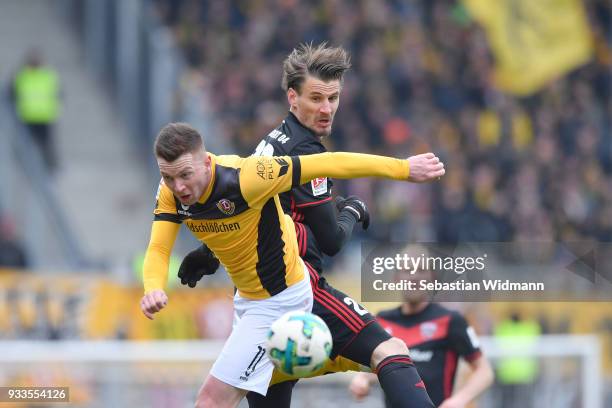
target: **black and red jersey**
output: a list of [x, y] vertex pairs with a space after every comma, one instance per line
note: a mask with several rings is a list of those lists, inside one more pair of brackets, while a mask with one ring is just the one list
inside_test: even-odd
[[432, 303], [419, 313], [409, 315], [402, 312], [400, 307], [379, 313], [377, 319], [387, 332], [393, 336], [402, 339], [410, 349], [410, 355], [416, 366], [420, 375], [426, 386], [429, 395], [436, 406], [440, 405], [446, 398], [450, 397], [453, 389], [459, 356], [468, 361], [473, 361], [481, 356], [478, 338], [475, 332], [462, 315], [437, 304]]
[[[262, 156], [286, 156], [307, 155], [326, 152], [326, 149], [317, 135], [300, 123], [293, 113], [289, 112], [287, 116], [278, 127], [273, 130], [260, 142], [253, 155]], [[294, 188], [288, 192], [280, 194], [281, 202], [286, 213], [291, 215], [296, 222], [304, 220], [300, 213], [301, 208], [318, 205], [331, 200], [332, 181], [327, 178], [320, 178]]]
[[[300, 255], [307, 262], [320, 271], [323, 257], [315, 238], [307, 224], [303, 224], [304, 216], [300, 209], [323, 204], [332, 200], [331, 192], [333, 183], [330, 178], [318, 178], [310, 182], [293, 188], [289, 191], [279, 195], [283, 211], [291, 216], [295, 223]], [[301, 124], [293, 113], [289, 112], [287, 116], [278, 127], [271, 131], [258, 145], [253, 154], [257, 156], [287, 156], [306, 155], [327, 152], [320, 138], [309, 129]]]

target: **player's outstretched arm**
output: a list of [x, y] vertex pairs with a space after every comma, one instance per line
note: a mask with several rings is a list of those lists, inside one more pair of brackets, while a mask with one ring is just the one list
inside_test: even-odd
[[300, 175], [300, 185], [317, 177], [331, 177], [343, 179], [348, 179], [366, 177], [375, 177], [415, 182], [425, 182], [435, 180], [445, 174], [444, 165], [434, 153], [427, 153], [413, 156], [403, 160], [390, 157], [366, 154], [339, 152], [299, 156], [299, 164], [293, 170], [295, 175]]
[[[445, 174], [444, 165], [433, 153], [428, 153], [411, 157], [405, 160], [390, 157], [366, 154], [340, 152], [328, 153], [294, 156], [265, 157], [253, 156], [242, 160], [240, 174], [240, 188], [243, 196], [251, 208], [261, 208], [266, 201], [275, 195], [319, 177], [331, 177], [343, 179], [350, 179], [366, 177], [374, 177], [416, 182], [424, 182], [434, 180]], [[412, 175], [411, 165], [416, 166]]]

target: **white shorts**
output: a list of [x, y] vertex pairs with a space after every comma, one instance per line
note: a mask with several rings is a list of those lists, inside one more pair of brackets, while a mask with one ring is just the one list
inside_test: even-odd
[[304, 266], [304, 280], [269, 298], [261, 300], [254, 300], [243, 298], [236, 292], [234, 299], [234, 322], [232, 332], [226, 342], [220, 354], [211, 368], [210, 374], [222, 382], [244, 390], [253, 391], [265, 396], [271, 379], [274, 367], [265, 351], [265, 343], [272, 323], [287, 312], [295, 310], [312, 312], [313, 298], [309, 274]]

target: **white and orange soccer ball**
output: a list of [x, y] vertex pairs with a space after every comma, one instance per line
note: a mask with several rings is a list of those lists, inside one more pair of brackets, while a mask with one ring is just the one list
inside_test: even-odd
[[266, 346], [267, 354], [277, 369], [287, 375], [299, 377], [306, 377], [321, 368], [329, 357], [332, 349], [332, 337], [328, 327], [321, 318], [311, 313], [300, 311], [292, 311], [285, 314], [273, 323], [270, 330]]

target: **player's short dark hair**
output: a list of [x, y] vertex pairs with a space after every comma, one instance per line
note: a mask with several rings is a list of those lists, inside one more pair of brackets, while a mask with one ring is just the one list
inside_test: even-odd
[[170, 162], [174, 161], [183, 154], [196, 151], [203, 148], [204, 144], [201, 136], [198, 131], [188, 124], [184, 123], [169, 123], [161, 129], [154, 142], [154, 154], [158, 157]]
[[342, 83], [344, 73], [351, 67], [350, 58], [348, 52], [340, 47], [328, 47], [326, 41], [316, 46], [306, 43], [301, 44], [290, 53], [283, 63], [283, 73], [281, 85], [285, 91], [291, 88], [300, 93], [302, 83], [305, 81], [307, 74], [324, 81], [338, 80]]

